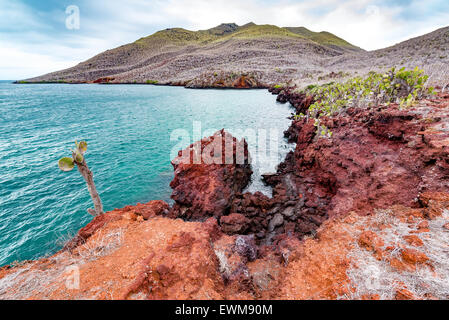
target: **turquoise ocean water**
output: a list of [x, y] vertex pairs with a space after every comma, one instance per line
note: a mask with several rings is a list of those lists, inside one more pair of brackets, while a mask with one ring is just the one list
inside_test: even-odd
[[[95, 181], [106, 211], [156, 199], [170, 200], [171, 191], [169, 184], [173, 177], [173, 170], [170, 161], [171, 150], [194, 142], [193, 122], [201, 123], [202, 132], [225, 128], [232, 132], [241, 129], [278, 129], [278, 160], [282, 159], [291, 147], [282, 139], [282, 133], [291, 122], [287, 118], [291, 112], [288, 106], [276, 104], [274, 97], [265, 90], [191, 90], [182, 88], [139, 85], [77, 85], [55, 84], [15, 85], [8, 82], [0, 82], [0, 266], [22, 260], [34, 259], [57, 251], [66, 240], [92, 219], [86, 211], [92, 204], [84, 181], [77, 170], [65, 174], [58, 169], [57, 162], [60, 157], [68, 156], [75, 140], [85, 139], [88, 143], [87, 162], [94, 174]], [[274, 169], [254, 163], [255, 174], [249, 190], [269, 192], [260, 181], [260, 174]], [[191, 141], [170, 140], [170, 136], [180, 128], [191, 134]]]

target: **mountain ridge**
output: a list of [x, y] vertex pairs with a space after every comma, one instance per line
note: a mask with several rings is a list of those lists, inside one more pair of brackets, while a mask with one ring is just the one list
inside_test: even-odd
[[[73, 67], [26, 80], [22, 82], [107, 83], [116, 84], [123, 83], [177, 85], [191, 87], [254, 88], [267, 87], [275, 83], [296, 82], [301, 84], [338, 79], [375, 70], [384, 70], [392, 66], [419, 67], [431, 73], [441, 70], [440, 64], [445, 64], [449, 61], [446, 54], [449, 50], [449, 27], [442, 28], [428, 34], [408, 40], [387, 48], [373, 51], [366, 51], [327, 31], [315, 32], [303, 27], [280, 27], [268, 24], [258, 25], [251, 22], [241, 26], [234, 23], [224, 23], [210, 29], [193, 31], [182, 28], [172, 28], [164, 29], [125, 45], [105, 51]], [[430, 54], [427, 49], [430, 45], [433, 49]]]

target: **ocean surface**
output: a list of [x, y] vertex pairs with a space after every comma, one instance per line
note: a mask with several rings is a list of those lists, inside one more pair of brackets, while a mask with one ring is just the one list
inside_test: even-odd
[[86, 159], [91, 170], [106, 211], [156, 199], [170, 201], [171, 190], [169, 184], [173, 177], [173, 169], [170, 161], [174, 153], [196, 141], [199, 136], [209, 136], [215, 131], [224, 128], [240, 138], [249, 132], [256, 132], [258, 138], [249, 141], [252, 152], [261, 153], [265, 147], [272, 152], [269, 162], [253, 155], [253, 180], [248, 190], [270, 194], [271, 190], [261, 182], [260, 174], [275, 171], [276, 165], [292, 147], [283, 138], [283, 131], [291, 124], [287, 117], [293, 112], [288, 105], [277, 104], [274, 97], [265, 90], [192, 90], [176, 87], [167, 87], [140, 85], [76, 85], [54, 84], [17, 85], [1, 81], [0, 86], [0, 266], [18, 261], [38, 258], [55, 252], [82, 227], [93, 218], [85, 211], [93, 206], [84, 181], [76, 169], [71, 172], [60, 172], [57, 162], [61, 157], [69, 156], [75, 140], [85, 140], [89, 143]]

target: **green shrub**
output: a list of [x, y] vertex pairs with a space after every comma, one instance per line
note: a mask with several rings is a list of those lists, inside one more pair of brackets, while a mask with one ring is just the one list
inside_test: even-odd
[[302, 91], [315, 97], [316, 102], [310, 106], [307, 115], [300, 114], [295, 117], [299, 118], [304, 117], [311, 117], [316, 119], [315, 124], [320, 136], [331, 136], [330, 131], [321, 125], [320, 120], [321, 116], [330, 116], [344, 112], [345, 109], [351, 107], [368, 107], [374, 105], [395, 103], [399, 104], [401, 109], [413, 106], [417, 100], [429, 95], [434, 94], [434, 88], [425, 86], [428, 80], [428, 76], [424, 75], [424, 71], [417, 68], [410, 70], [392, 68], [386, 74], [371, 72], [364, 78], [360, 77], [353, 78], [343, 83], [330, 83], [319, 86], [310, 85]]

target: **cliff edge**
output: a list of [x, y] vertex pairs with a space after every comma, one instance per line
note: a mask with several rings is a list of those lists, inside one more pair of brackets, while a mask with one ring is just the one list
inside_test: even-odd
[[[349, 110], [344, 114], [322, 120], [334, 132], [331, 139], [317, 139], [315, 126], [306, 119], [294, 120], [286, 135], [297, 147], [280, 165], [276, 174], [268, 175], [264, 179], [275, 188], [271, 199], [262, 194], [241, 193], [251, 177], [250, 157], [245, 141], [239, 141], [224, 131], [220, 131], [180, 152], [178, 158], [174, 160], [175, 178], [172, 183], [174, 206], [158, 201], [117, 209], [95, 218], [62, 250], [51, 257], [0, 268], [0, 299], [448, 299], [449, 281], [447, 246], [449, 235], [449, 95], [440, 91], [436, 96], [418, 101], [413, 107], [403, 110], [396, 104]], [[285, 89], [280, 98], [291, 103], [298, 111], [309, 107], [314, 99]], [[200, 154], [199, 163], [191, 163], [196, 154]], [[216, 155], [216, 147], [224, 152]]]

